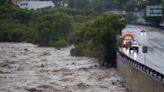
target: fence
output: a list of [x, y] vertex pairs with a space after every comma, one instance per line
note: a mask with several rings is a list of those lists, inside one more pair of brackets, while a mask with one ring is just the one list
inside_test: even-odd
[[159, 72], [152, 69], [151, 68], [144, 65], [134, 60], [120, 51], [118, 51], [117, 54], [117, 67], [118, 73], [122, 76], [129, 88], [129, 92], [164, 92], [164, 78], [163, 74], [159, 73]]

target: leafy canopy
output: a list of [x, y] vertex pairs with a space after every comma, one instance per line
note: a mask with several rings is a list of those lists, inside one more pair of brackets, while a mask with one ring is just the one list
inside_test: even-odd
[[96, 58], [104, 57], [107, 53], [111, 53], [110, 49], [111, 50], [114, 49], [116, 44], [116, 34], [119, 34], [121, 31], [125, 26], [124, 22], [120, 19], [120, 16], [112, 14], [104, 14], [104, 15], [99, 17], [96, 19], [92, 21], [88, 22], [81, 27], [80, 30], [75, 32], [73, 36], [74, 36], [74, 38], [72, 42], [75, 44], [75, 49], [72, 50], [72, 54], [77, 56], [80, 55], [89, 56], [98, 57]]

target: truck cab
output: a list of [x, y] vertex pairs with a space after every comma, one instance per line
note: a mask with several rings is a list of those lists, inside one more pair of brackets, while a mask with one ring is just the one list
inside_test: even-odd
[[131, 34], [124, 34], [123, 36], [122, 34], [121, 40], [122, 38], [121, 42], [121, 46], [125, 48], [129, 48], [130, 46], [130, 44], [129, 43], [133, 41], [134, 41], [134, 36]]

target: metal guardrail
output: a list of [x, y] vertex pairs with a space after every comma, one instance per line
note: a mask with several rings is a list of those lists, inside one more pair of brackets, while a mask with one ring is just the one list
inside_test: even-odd
[[124, 61], [132, 67], [140, 71], [154, 79], [160, 82], [164, 85], [164, 74], [162, 74], [159, 72], [151, 68], [147, 67], [147, 66], [140, 63], [131, 58], [120, 51], [118, 51], [121, 57], [123, 57]]

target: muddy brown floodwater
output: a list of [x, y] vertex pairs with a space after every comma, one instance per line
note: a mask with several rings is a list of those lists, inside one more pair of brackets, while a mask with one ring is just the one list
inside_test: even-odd
[[107, 69], [100, 67], [98, 63], [95, 59], [91, 58], [83, 57], [76, 57], [70, 56], [70, 51], [72, 47], [63, 48], [59, 50], [58, 50], [54, 48], [46, 47], [38, 47], [35, 45], [28, 43], [0, 43], [0, 92], [126, 92], [127, 89], [122, 81], [123, 80], [119, 77], [114, 69]]

